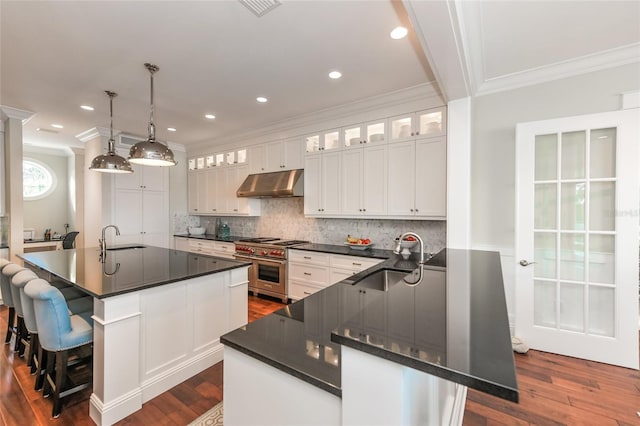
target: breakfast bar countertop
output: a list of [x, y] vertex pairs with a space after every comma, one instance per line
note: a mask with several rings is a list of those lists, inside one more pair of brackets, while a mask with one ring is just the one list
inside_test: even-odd
[[[419, 273], [415, 252], [408, 260], [385, 250], [368, 253], [374, 257], [387, 252], [383, 262], [223, 336], [220, 340], [228, 346], [337, 396], [341, 396], [341, 347], [346, 346], [512, 401], [519, 400], [499, 254], [485, 251], [445, 249], [424, 264], [422, 281], [416, 286], [404, 285], [402, 279], [386, 290], [364, 286], [362, 279], [383, 270], [403, 271], [412, 282]], [[310, 244], [300, 248], [320, 251], [322, 245]]]
[[114, 246], [102, 257], [98, 247], [25, 253], [19, 256], [26, 262], [51, 274], [51, 279], [57, 279], [70, 284], [95, 297], [100, 299], [153, 287], [251, 265], [246, 262], [203, 255], [152, 246], [144, 246], [140, 248], [130, 248]]

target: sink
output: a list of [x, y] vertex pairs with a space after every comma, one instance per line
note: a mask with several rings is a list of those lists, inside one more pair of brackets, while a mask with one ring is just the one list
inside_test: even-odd
[[385, 269], [373, 273], [355, 282], [353, 286], [384, 291], [388, 291], [389, 288], [402, 281], [408, 274], [407, 272]]
[[117, 246], [109, 247], [108, 246], [107, 251], [115, 251], [122, 250], [137, 249], [144, 248], [147, 246], [141, 245], [119, 245], [121, 246]]

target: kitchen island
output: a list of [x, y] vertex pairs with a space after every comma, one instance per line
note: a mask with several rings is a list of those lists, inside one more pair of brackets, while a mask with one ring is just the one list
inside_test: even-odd
[[93, 392], [90, 399], [90, 416], [99, 425], [112, 424], [141, 408], [143, 403], [222, 360], [223, 349], [219, 339], [222, 334], [247, 324], [247, 291], [249, 263], [150, 246], [111, 247], [103, 257], [97, 248], [28, 253], [20, 256], [27, 266], [49, 281], [63, 281], [94, 297], [94, 353]]
[[[384, 424], [461, 424], [468, 386], [511, 401], [518, 401], [515, 367], [511, 346], [499, 255], [493, 252], [461, 250], [443, 250], [420, 269], [414, 260], [390, 254], [388, 260], [222, 337], [225, 348], [225, 424], [319, 425]], [[251, 402], [253, 410], [242, 409], [247, 400]], [[309, 245], [309, 251], [320, 249], [315, 245]]]

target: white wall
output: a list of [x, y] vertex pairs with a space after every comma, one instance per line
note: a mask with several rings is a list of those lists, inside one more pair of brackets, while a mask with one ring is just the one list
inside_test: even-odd
[[68, 168], [68, 158], [62, 154], [58, 155], [47, 154], [32, 152], [24, 152], [24, 159], [34, 159], [48, 166], [55, 175], [56, 182], [56, 186], [52, 193], [41, 199], [24, 201], [24, 228], [34, 228], [36, 238], [43, 238], [45, 229], [50, 227], [53, 232], [64, 233], [64, 224], [70, 222], [68, 205], [69, 193], [67, 182]]
[[512, 318], [514, 305], [513, 270], [515, 263], [513, 256], [515, 236], [515, 127], [517, 123], [616, 110], [621, 108], [621, 93], [640, 89], [640, 63], [615, 68], [499, 93], [474, 98], [472, 109], [471, 173], [472, 247], [500, 250], [503, 256], [503, 267], [509, 312]]

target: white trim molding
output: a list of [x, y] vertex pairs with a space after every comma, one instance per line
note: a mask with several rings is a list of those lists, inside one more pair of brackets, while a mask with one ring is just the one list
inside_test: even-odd
[[22, 110], [4, 105], [0, 105], [0, 131], [4, 131], [4, 122], [8, 119], [18, 119], [22, 121], [23, 127], [29, 120], [35, 116], [35, 113], [30, 111]]

